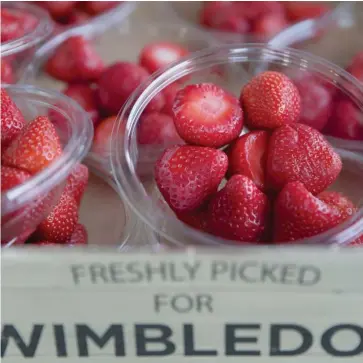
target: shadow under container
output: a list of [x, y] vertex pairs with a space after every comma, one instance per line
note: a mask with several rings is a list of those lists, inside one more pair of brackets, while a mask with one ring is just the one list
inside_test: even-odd
[[[152, 81], [146, 89], [141, 87], [133, 95], [118, 116], [118, 123], [113, 129], [111, 162], [114, 175], [119, 191], [138, 217], [159, 235], [161, 242], [173, 246], [199, 245], [218, 246], [234, 245], [234, 242], [224, 240], [188, 227], [177, 219], [160, 194], [154, 180], [153, 171], [155, 162], [164, 148], [156, 148], [145, 151], [137, 142], [137, 131], [141, 114], [150, 101], [167, 86], [173, 82], [188, 83], [212, 82], [228, 90], [238, 97], [241, 89], [253, 76], [263, 71], [272, 70], [290, 74], [292, 71], [313, 73], [323, 81], [345, 93], [363, 113], [363, 86], [356, 79], [340, 68], [318, 57], [302, 52], [290, 49], [279, 50], [265, 45], [247, 44], [239, 46], [224, 46], [205, 50], [194, 54], [189, 58], [168, 68], [163, 72], [153, 75]], [[361, 209], [348, 220], [325, 233], [303, 240], [295, 241], [295, 243], [309, 245], [314, 244], [343, 245], [347, 244], [363, 233], [363, 195], [362, 191], [363, 169], [363, 155], [337, 148], [336, 151], [341, 155], [343, 166], [342, 172], [330, 189], [344, 193], [348, 197]], [[124, 136], [122, 136], [123, 120], [127, 120]]]

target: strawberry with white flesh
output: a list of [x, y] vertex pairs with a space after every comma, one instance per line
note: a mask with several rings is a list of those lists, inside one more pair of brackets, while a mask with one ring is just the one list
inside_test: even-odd
[[183, 145], [181, 146], [174, 146], [166, 149], [157, 162], [155, 166], [155, 179], [158, 187], [165, 200], [173, 211], [177, 213], [191, 211], [199, 207], [209, 198], [212, 193], [216, 192], [219, 185], [224, 177], [228, 167], [228, 156], [222, 151], [207, 147]]
[[241, 92], [240, 101], [245, 112], [246, 119], [245, 121], [247, 126], [252, 129], [260, 128], [267, 129], [274, 129], [283, 125], [296, 123], [299, 120], [301, 108], [301, 101], [299, 93], [293, 82], [285, 75], [281, 73], [272, 71], [266, 71], [254, 77], [243, 87]]
[[39, 239], [43, 239], [51, 242], [62, 243], [66, 243], [71, 237], [75, 229], [78, 219], [78, 207], [77, 203], [72, 196], [67, 194], [63, 193], [59, 201], [48, 216], [40, 223], [37, 229], [37, 236], [39, 236]]
[[150, 72], [151, 74], [173, 62], [174, 62], [187, 55], [189, 51], [180, 45], [174, 43], [168, 42], [156, 42], [147, 45], [141, 50], [139, 58], [139, 64]]
[[25, 126], [20, 133], [5, 151], [2, 156], [2, 161], [4, 165], [15, 167], [28, 171], [30, 173], [36, 173], [42, 170], [48, 166], [62, 154], [62, 149], [60, 141], [54, 126], [46, 116], [39, 116]]
[[338, 155], [320, 132], [306, 125], [300, 124], [292, 124], [283, 126], [275, 130], [271, 136], [268, 149], [267, 166], [267, 179], [268, 187], [278, 191], [282, 189], [288, 182], [302, 182], [309, 192], [317, 194], [323, 191], [335, 181], [342, 168], [342, 162], [339, 155]]
[[241, 107], [237, 98], [220, 87], [211, 83], [202, 83], [198, 84], [188, 85], [177, 93], [173, 106], [174, 120], [176, 128], [180, 136], [188, 143], [195, 145], [213, 147], [220, 147], [229, 143], [238, 137], [243, 127], [243, 112]]
[[325, 194], [324, 193], [316, 197], [308, 191], [302, 183], [298, 182], [293, 182], [285, 185], [276, 200], [274, 208], [274, 241], [278, 243], [295, 241], [301, 239], [308, 238], [325, 232], [341, 223], [355, 212], [353, 204], [341, 196]]
[[64, 194], [65, 192], [74, 198], [78, 206], [81, 204], [81, 200], [83, 196], [85, 190], [88, 183], [89, 173], [87, 166], [82, 164], [78, 164], [73, 170], [69, 176], [68, 176], [64, 190]]
[[253, 181], [260, 190], [264, 191], [266, 188], [265, 178], [266, 179], [265, 171], [267, 159], [267, 153], [269, 138], [268, 132], [264, 131], [252, 131], [238, 138], [232, 145], [228, 153], [229, 159], [229, 164], [228, 175], [231, 176], [237, 174], [244, 175]]
[[208, 226], [209, 232], [215, 235], [229, 240], [241, 242], [259, 242], [264, 235], [269, 211], [268, 200], [266, 196], [262, 193], [250, 179], [242, 175], [234, 175], [227, 183], [224, 188], [217, 193], [210, 201], [208, 209]]

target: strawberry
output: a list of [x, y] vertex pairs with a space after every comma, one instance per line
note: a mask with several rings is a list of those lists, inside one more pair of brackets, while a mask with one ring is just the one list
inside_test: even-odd
[[213, 28], [218, 29], [222, 23], [226, 22], [231, 15], [233, 15], [233, 10], [231, 2], [214, 1], [202, 2], [202, 7], [199, 16], [200, 24], [204, 26]]
[[40, 171], [45, 168], [61, 155], [62, 151], [60, 141], [54, 126], [46, 116], [39, 116], [25, 126], [21, 132], [17, 137], [5, 151], [2, 156], [2, 160], [5, 165], [23, 169], [31, 173], [35, 173]]
[[228, 159], [226, 154], [222, 151], [206, 147], [184, 145], [182, 146], [174, 146], [166, 149], [157, 162], [155, 166], [155, 179], [158, 187], [165, 200], [175, 212], [180, 213], [190, 211], [199, 207], [210, 195], [216, 191], [227, 170], [228, 164]]
[[231, 176], [235, 174], [245, 175], [254, 182], [259, 189], [265, 190], [265, 170], [267, 158], [267, 151], [269, 139], [269, 134], [265, 131], [252, 131], [238, 138], [231, 147], [228, 154], [229, 158], [229, 167], [228, 174]]
[[146, 45], [141, 51], [139, 57], [139, 64], [150, 72], [151, 74], [173, 62], [174, 62], [187, 55], [189, 51], [180, 45], [174, 43], [166, 42], [156, 42]]
[[355, 56], [352, 60], [351, 64], [348, 66], [347, 71], [349, 72], [360, 81], [363, 83], [363, 51], [360, 52], [355, 55]]
[[87, 166], [83, 164], [79, 164], [75, 166], [71, 174], [68, 176], [64, 190], [64, 193], [66, 193], [73, 197], [77, 203], [78, 207], [80, 205], [82, 197], [88, 183], [89, 173]]
[[39, 2], [36, 2], [36, 5], [40, 6], [49, 12], [52, 18], [56, 20], [66, 17], [71, 13], [75, 6], [77, 2], [75, 1], [43, 1]]
[[81, 36], [73, 36], [64, 41], [55, 51], [53, 55], [48, 60], [45, 66], [47, 73], [54, 78], [66, 82], [74, 82], [93, 81], [98, 79], [102, 72], [104, 67], [103, 62], [89, 41]]
[[349, 243], [348, 247], [363, 247], [363, 235], [359, 236], [361, 237], [356, 238], [353, 242]]
[[332, 115], [327, 126], [326, 133], [335, 137], [350, 140], [356, 140], [363, 141], [363, 112], [349, 99], [343, 96], [337, 99], [335, 103], [333, 108]]
[[37, 26], [38, 22], [37, 18], [31, 14], [21, 10], [10, 9], [1, 9], [1, 43], [11, 41], [19, 38], [30, 32]]
[[357, 208], [355, 206], [352, 201], [351, 201], [341, 193], [333, 191], [324, 191], [318, 195], [318, 198], [322, 201], [331, 206], [338, 208], [341, 214], [343, 220], [351, 216], [357, 212]]
[[285, 7], [288, 19], [293, 22], [297, 22], [308, 19], [320, 17], [329, 11], [329, 7], [325, 4], [314, 2], [302, 2], [290, 1], [288, 2], [283, 2]]
[[205, 204], [198, 208], [198, 209], [187, 212], [179, 213], [177, 213], [177, 218], [181, 221], [189, 226], [193, 227], [195, 229], [202, 231], [207, 231], [207, 211], [208, 203], [205, 203]]
[[1, 88], [1, 143], [2, 148], [4, 148], [18, 136], [25, 125], [25, 121], [23, 116], [21, 112], [16, 105], [12, 100], [5, 89]]
[[69, 15], [65, 20], [65, 24], [68, 25], [76, 25], [84, 23], [89, 20], [90, 16], [86, 13], [82, 11], [76, 10], [78, 9], [73, 9], [71, 13]]
[[270, 187], [276, 190], [281, 190], [286, 183], [298, 181], [303, 183], [309, 192], [316, 194], [325, 190], [336, 179], [340, 172], [342, 167], [342, 161], [331, 145], [326, 140], [323, 135], [316, 130], [306, 125], [300, 124], [293, 124], [283, 126], [275, 130], [270, 138], [267, 161], [267, 180]]
[[99, 114], [97, 100], [97, 94], [96, 90], [89, 85], [85, 84], [69, 84], [67, 88], [63, 92], [63, 93], [77, 102], [88, 114], [94, 125], [98, 122], [99, 118]]
[[80, 3], [81, 8], [87, 13], [91, 15], [97, 15], [111, 9], [116, 6], [121, 2], [119, 1], [85, 1]]
[[289, 25], [283, 13], [266, 13], [254, 21], [252, 29], [252, 33], [257, 36], [263, 39], [272, 37], [281, 31]]
[[31, 177], [31, 176], [32, 175], [25, 171], [14, 168], [1, 165], [1, 192], [6, 191], [20, 184], [22, 184]]
[[261, 128], [274, 129], [280, 126], [297, 122], [300, 116], [301, 102], [297, 88], [287, 76], [281, 73], [272, 71], [266, 71], [254, 77], [243, 87], [240, 98], [241, 103], [246, 114], [246, 123], [249, 128]]
[[241, 175], [234, 175], [227, 183], [224, 188], [217, 193], [211, 200], [208, 209], [208, 228], [211, 233], [216, 236], [235, 241], [244, 242], [259, 242], [264, 234], [268, 213], [268, 199], [256, 186], [248, 177]]
[[36, 233], [40, 238], [51, 242], [62, 243], [66, 243], [71, 237], [75, 229], [78, 219], [78, 207], [76, 202], [73, 197], [72, 197], [67, 194], [63, 193], [59, 201], [48, 216], [39, 225]]
[[341, 213], [341, 208], [337, 207], [329, 201], [330, 197], [326, 197], [329, 203], [316, 197], [308, 191], [302, 183], [298, 182], [287, 183], [281, 191], [276, 200], [274, 208], [274, 242], [289, 242], [314, 236], [329, 230], [342, 222], [347, 218], [346, 213]]
[[331, 90], [316, 78], [309, 74], [302, 74], [297, 78], [293, 80], [299, 92], [301, 100], [301, 114], [299, 122], [312, 127], [320, 131], [325, 127], [329, 119], [333, 105], [333, 96]]
[[79, 245], [86, 245], [88, 241], [88, 234], [86, 228], [81, 224], [77, 224], [70, 239], [68, 243], [70, 246]]
[[1, 58], [1, 82], [10, 84], [14, 83], [14, 76], [12, 66], [9, 60], [7, 59]]
[[246, 17], [250, 21], [255, 21], [260, 18], [267, 14], [281, 15], [285, 13], [285, 10], [280, 1], [237, 1], [232, 3], [233, 11]]
[[[137, 88], [140, 84], [145, 82], [148, 79], [149, 75], [148, 71], [139, 65], [129, 62], [117, 62], [107, 68], [102, 74], [98, 82], [98, 96], [102, 107], [111, 114], [117, 114], [130, 96]], [[147, 105], [146, 110], [150, 112], [153, 111], [160, 111], [164, 105], [164, 98], [162, 94], [159, 94]]]
[[172, 83], [165, 88], [164, 88], [162, 92], [164, 96], [165, 101], [165, 105], [161, 111], [166, 114], [172, 116], [173, 116], [173, 106], [175, 98], [177, 94], [180, 89], [180, 86], [176, 83]]
[[176, 131], [173, 119], [169, 116], [165, 114], [157, 112], [148, 113], [141, 116], [138, 126], [137, 139], [140, 145], [165, 145], [183, 144], [183, 142]]
[[223, 89], [211, 83], [202, 83], [187, 86], [178, 92], [173, 105], [174, 120], [176, 128], [179, 134], [186, 142], [197, 145], [213, 147], [220, 147], [229, 143], [238, 137], [243, 127], [243, 112], [239, 104], [238, 99]]

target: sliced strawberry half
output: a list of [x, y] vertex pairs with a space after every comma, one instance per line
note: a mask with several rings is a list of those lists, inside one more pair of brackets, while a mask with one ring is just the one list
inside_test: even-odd
[[303, 183], [308, 190], [314, 194], [318, 194], [327, 188], [336, 179], [340, 172], [342, 167], [342, 162], [339, 155], [338, 155], [320, 132], [306, 125], [300, 124], [292, 124], [280, 127], [273, 132], [269, 143], [267, 163], [267, 178], [268, 186], [275, 190], [281, 190], [286, 183], [298, 181]]
[[200, 206], [210, 195], [216, 191], [224, 176], [228, 167], [228, 159], [226, 154], [222, 151], [206, 147], [184, 145], [182, 146], [174, 146], [165, 150], [155, 165], [155, 179], [158, 187], [165, 200], [174, 211], [178, 213], [194, 210]]
[[217, 193], [211, 200], [208, 209], [208, 229], [212, 234], [229, 240], [243, 242], [259, 242], [264, 235], [268, 216], [268, 199], [256, 186], [250, 179], [242, 175], [234, 175], [227, 183], [224, 188]]
[[5, 151], [2, 156], [2, 160], [4, 165], [16, 167], [27, 171], [30, 173], [35, 173], [40, 171], [45, 168], [61, 155], [62, 150], [60, 141], [54, 126], [46, 116], [39, 116], [31, 122], [26, 125], [17, 137]]
[[71, 195], [75, 200], [79, 206], [85, 190], [88, 183], [89, 173], [87, 166], [83, 164], [78, 164], [73, 170], [71, 174], [67, 177], [66, 185], [64, 189], [64, 193]]
[[72, 246], [79, 245], [86, 245], [88, 242], [88, 234], [86, 228], [81, 224], [77, 224], [68, 243], [67, 244]]
[[300, 96], [296, 87], [290, 79], [285, 75], [281, 73], [272, 71], [266, 71], [252, 78], [243, 88], [241, 92], [240, 100], [246, 115], [246, 125], [252, 129], [259, 128], [274, 129], [283, 125], [297, 122], [300, 116], [301, 104]]
[[[322, 199], [316, 197], [308, 191], [302, 183], [298, 182], [293, 182], [285, 185], [276, 200], [274, 210], [274, 242], [289, 242], [314, 236], [322, 233], [336, 226], [342, 222], [347, 218], [347, 207], [337, 206], [335, 202], [333, 204], [331, 199], [335, 200], [336, 196], [322, 195]], [[345, 200], [343, 204], [348, 204]], [[339, 203], [341, 203], [341, 197]]]
[[63, 193], [59, 201], [45, 220], [40, 223], [36, 232], [39, 237], [39, 239], [43, 239], [51, 242], [62, 243], [66, 243], [71, 237], [73, 233], [77, 223], [78, 219], [78, 207], [76, 202], [73, 197], [67, 194]]
[[148, 44], [141, 50], [139, 58], [139, 62], [141, 66], [148, 70], [151, 74], [173, 62], [176, 61], [185, 56], [190, 52], [187, 49], [178, 44], [169, 42], [157, 42]]
[[229, 143], [238, 137], [243, 127], [243, 112], [240, 106], [238, 99], [223, 89], [211, 83], [201, 83], [187, 86], [178, 92], [173, 105], [174, 120], [176, 128], [180, 136], [188, 143], [196, 145], [214, 147], [220, 147]]
[[12, 100], [5, 89], [1, 88], [1, 144], [3, 151], [5, 147], [17, 137], [25, 126], [25, 121], [23, 116], [20, 110]]
[[14, 75], [11, 62], [7, 59], [1, 58], [0, 63], [1, 61], [1, 82], [4, 83], [10, 84], [14, 83]]
[[267, 159], [267, 153], [269, 138], [268, 132], [264, 131], [252, 131], [242, 136], [235, 141], [228, 152], [229, 160], [229, 165], [228, 174], [231, 176], [235, 174], [245, 175], [255, 183], [259, 189], [264, 190], [266, 189], [265, 180], [266, 176], [265, 171]]

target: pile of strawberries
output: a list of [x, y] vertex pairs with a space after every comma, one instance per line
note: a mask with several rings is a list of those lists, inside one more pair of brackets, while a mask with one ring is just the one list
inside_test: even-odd
[[[1, 193], [6, 192], [17, 186], [27, 182], [35, 175], [46, 168], [63, 154], [61, 142], [54, 126], [47, 116], [39, 116], [30, 122], [26, 122], [20, 110], [9, 96], [6, 90], [2, 88], [1, 93]], [[88, 170], [85, 165], [79, 164], [74, 169], [66, 181], [64, 189], [57, 204], [51, 209], [50, 202], [53, 198], [53, 190], [47, 195], [41, 195], [27, 205], [18, 210], [2, 217], [2, 226], [16, 218], [21, 218], [22, 224], [19, 228], [19, 235], [15, 244], [31, 243], [38, 245], [82, 245], [87, 243], [87, 233], [85, 227], [78, 222], [78, 211], [84, 191], [88, 182]], [[50, 209], [52, 210], [38, 226], [34, 226], [34, 221], [42, 217]], [[7, 244], [8, 240], [2, 240], [2, 244]]]
[[[108, 152], [109, 139], [116, 116], [126, 101], [139, 85], [147, 80], [149, 76], [160, 68], [188, 54], [188, 50], [178, 44], [167, 42], [158, 42], [147, 44], [140, 52], [137, 62], [120, 61], [106, 66], [92, 44], [82, 36], [75, 36], [70, 38], [58, 47], [54, 53], [47, 61], [45, 65], [45, 71], [54, 78], [68, 84], [63, 93], [77, 101], [87, 111], [95, 126], [95, 132], [92, 151], [101, 156], [105, 156]], [[160, 94], [156, 96], [148, 106], [138, 133], [141, 144], [154, 144], [163, 143], [165, 139], [172, 135], [171, 142], [180, 141], [171, 118], [173, 101], [179, 85], [173, 84]]]
[[[280, 72], [268, 71], [254, 77], [242, 89], [239, 99], [217, 85], [210, 83], [188, 85], [177, 93], [172, 108], [175, 128], [186, 144], [175, 145], [166, 149], [155, 164], [155, 180], [161, 194], [178, 219], [192, 227], [219, 237], [243, 243], [286, 243], [308, 238], [323, 233], [343, 222], [358, 210], [349, 199], [340, 193], [326, 190], [335, 181], [342, 169], [342, 161], [333, 148], [318, 130], [299, 122], [301, 118], [302, 101], [297, 87], [290, 78]], [[244, 124], [250, 131], [241, 136]], [[363, 238], [354, 242], [363, 243]]]
[[273, 36], [291, 24], [310, 18], [315, 18], [321, 16], [329, 11], [329, 7], [324, 3], [308, 2], [254, 1], [212, 1], [203, 3], [199, 16], [201, 26], [221, 31], [243, 34], [251, 34], [258, 38], [266, 39]]

